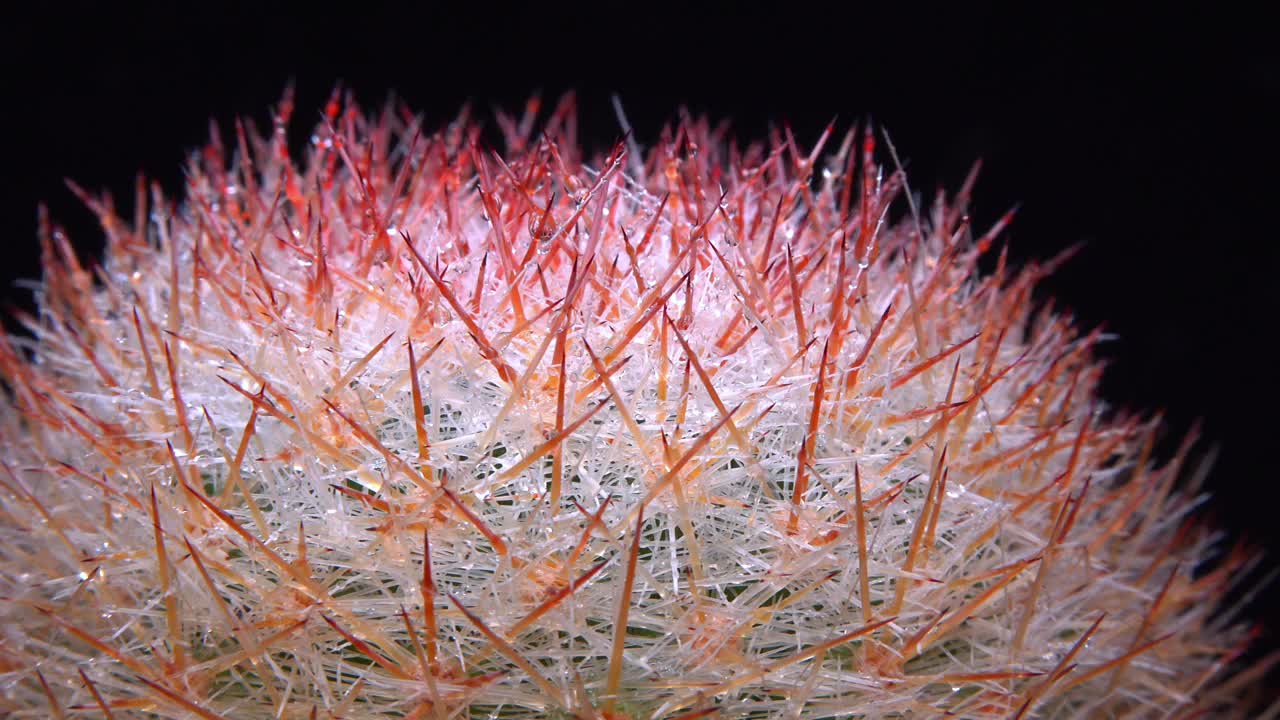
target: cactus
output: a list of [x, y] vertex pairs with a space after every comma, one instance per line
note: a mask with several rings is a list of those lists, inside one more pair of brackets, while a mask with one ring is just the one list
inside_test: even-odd
[[[7, 717], [288, 718], [873, 718], [1190, 717], [1199, 712], [1245, 713], [1233, 703], [1266, 668], [1229, 672], [1251, 635], [1215, 606], [1232, 579], [1255, 560], [1242, 550], [1205, 569], [1218, 535], [1196, 521], [1189, 442], [1165, 465], [1152, 459], [1159, 418], [1113, 412], [1098, 397], [1100, 338], [1032, 301], [1031, 290], [1062, 258], [1014, 269], [996, 249], [1011, 213], [990, 228], [971, 228], [965, 211], [974, 180], [921, 208], [885, 137], [872, 127], [825, 131], [811, 148], [784, 132], [742, 149], [704, 119], [684, 119], [645, 153], [630, 134], [605, 154], [587, 158], [578, 145], [572, 100], [499, 120], [506, 150], [489, 151], [465, 114], [433, 134], [399, 108], [368, 116], [335, 94], [297, 165], [284, 132], [294, 104], [285, 96], [266, 135], [243, 123], [192, 157], [180, 204], [139, 180], [134, 218], [120, 218], [109, 199], [75, 189], [98, 215], [108, 244], [101, 265], [84, 266], [59, 228], [40, 218], [44, 276], [24, 335], [1, 340], [0, 714]], [[998, 254], [994, 272], [980, 273], [979, 259]]]

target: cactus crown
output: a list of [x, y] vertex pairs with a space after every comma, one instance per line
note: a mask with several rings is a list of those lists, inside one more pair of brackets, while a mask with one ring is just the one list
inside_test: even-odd
[[245, 123], [192, 157], [181, 204], [139, 182], [135, 218], [119, 218], [108, 199], [80, 193], [99, 216], [108, 242], [102, 267], [83, 267], [60, 230], [41, 219], [44, 274], [28, 336], [1, 340], [0, 714], [17, 717], [303, 718], [1130, 717], [1224, 709], [1250, 675], [1221, 684], [1217, 675], [1247, 637], [1211, 607], [1246, 555], [1193, 574], [1215, 537], [1189, 520], [1195, 496], [1174, 485], [1188, 449], [1161, 467], [1150, 458], [1158, 419], [1110, 413], [1097, 399], [1099, 333], [1077, 334], [1068, 319], [1033, 305], [1030, 290], [1058, 261], [977, 272], [1010, 216], [988, 229], [971, 229], [965, 211], [973, 181], [921, 208], [874, 128], [826, 133], [805, 148], [787, 130], [742, 149], [704, 119], [683, 119], [645, 153], [629, 136], [600, 158], [582, 156], [570, 97], [543, 115], [535, 100], [521, 117], [497, 116], [506, 150], [488, 151], [465, 114], [434, 134], [399, 107], [369, 116], [334, 96], [298, 165], [287, 150], [288, 96], [264, 135]]

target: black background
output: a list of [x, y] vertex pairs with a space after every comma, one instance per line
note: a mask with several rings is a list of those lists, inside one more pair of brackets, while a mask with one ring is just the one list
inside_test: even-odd
[[[392, 90], [431, 120], [446, 121], [467, 99], [515, 110], [534, 89], [550, 99], [576, 88], [585, 135], [602, 147], [619, 133], [608, 96], [618, 91], [640, 141], [652, 140], [679, 105], [733, 120], [739, 138], [762, 138], [770, 122], [788, 121], [806, 144], [836, 115], [844, 128], [868, 116], [887, 127], [910, 170], [913, 187], [929, 198], [936, 186], [956, 187], [974, 160], [985, 160], [972, 217], [982, 229], [1017, 202], [1023, 206], [1006, 236], [1017, 261], [1047, 257], [1081, 240], [1084, 251], [1043, 286], [1088, 329], [1103, 323], [1121, 339], [1106, 346], [1105, 396], [1118, 406], [1167, 411], [1166, 455], [1198, 417], [1204, 424], [1203, 450], [1216, 443], [1222, 452], [1209, 481], [1213, 512], [1230, 534], [1280, 549], [1276, 485], [1280, 408], [1273, 336], [1277, 329], [1277, 191], [1280, 61], [1263, 19], [1209, 8], [1153, 11], [1072, 10], [1064, 15], [1018, 7], [910, 8], [900, 13], [824, 9], [789, 2], [761, 10], [719, 6], [685, 9], [638, 3], [582, 9], [541, 2], [520, 11], [480, 2], [417, 10], [361, 4], [286, 6], [191, 4], [115, 7], [54, 2], [47, 12], [3, 19], [0, 169], [1, 298], [16, 305], [30, 302], [12, 280], [37, 277], [34, 211], [43, 200], [87, 255], [101, 250], [96, 220], [64, 189], [64, 175], [93, 190], [110, 189], [127, 209], [135, 172], [142, 170], [176, 194], [186, 153], [204, 142], [211, 116], [228, 129], [238, 114], [263, 122], [289, 79], [296, 81], [299, 104], [293, 130], [303, 139], [334, 83], [340, 80], [368, 106], [382, 102]], [[1274, 586], [1254, 605], [1255, 615], [1276, 621]]]

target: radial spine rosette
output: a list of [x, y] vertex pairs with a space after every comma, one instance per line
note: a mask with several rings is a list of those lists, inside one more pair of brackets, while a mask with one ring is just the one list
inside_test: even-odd
[[1151, 457], [1160, 420], [1114, 412], [1098, 400], [1097, 332], [1082, 334], [1031, 296], [1056, 261], [978, 272], [1011, 216], [989, 229], [970, 228], [966, 208], [973, 180], [922, 208], [878, 128], [828, 129], [808, 148], [784, 130], [743, 149], [705, 120], [686, 118], [645, 151], [630, 135], [599, 157], [579, 149], [572, 97], [544, 113], [535, 99], [520, 117], [497, 116], [506, 149], [490, 151], [466, 113], [434, 134], [399, 107], [369, 117], [334, 94], [298, 165], [287, 148], [288, 96], [265, 136], [244, 123], [191, 158], [181, 203], [139, 181], [133, 218], [119, 217], [109, 199], [76, 190], [99, 217], [108, 242], [101, 266], [81, 264], [63, 232], [41, 216], [44, 277], [24, 333], [0, 340], [0, 622], [0, 714], [7, 717], [312, 718], [829, 718], [1190, 717], [1201, 711], [1225, 712], [1266, 668], [1226, 674], [1250, 635], [1215, 607], [1231, 579], [1254, 561], [1242, 550], [1203, 570], [1217, 536], [1194, 521], [1189, 442], [1163, 466]]

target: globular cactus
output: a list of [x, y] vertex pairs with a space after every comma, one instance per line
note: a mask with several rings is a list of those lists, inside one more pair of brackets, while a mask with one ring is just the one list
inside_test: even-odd
[[1098, 398], [1097, 334], [1034, 304], [1031, 290], [1057, 261], [979, 273], [979, 258], [995, 253], [1007, 216], [990, 229], [971, 229], [965, 210], [973, 181], [922, 208], [878, 130], [827, 131], [809, 148], [784, 131], [743, 150], [704, 120], [684, 119], [645, 153], [631, 136], [592, 160], [578, 146], [572, 101], [499, 121], [506, 150], [489, 151], [464, 115], [434, 134], [399, 108], [370, 117], [334, 96], [299, 166], [287, 150], [288, 96], [265, 136], [244, 124], [192, 157], [181, 204], [139, 182], [134, 217], [120, 218], [110, 200], [77, 190], [99, 217], [108, 242], [102, 266], [83, 266], [59, 228], [41, 219], [44, 276], [26, 334], [0, 342], [3, 415], [0, 421], [0, 714], [6, 717], [311, 718], [1132, 718], [1244, 713], [1234, 700], [1263, 670], [1225, 673], [1250, 635], [1214, 607], [1248, 553], [1200, 568], [1217, 536], [1194, 522], [1195, 492], [1181, 481], [1187, 446], [1163, 467], [1151, 458], [1159, 420], [1112, 412]]

